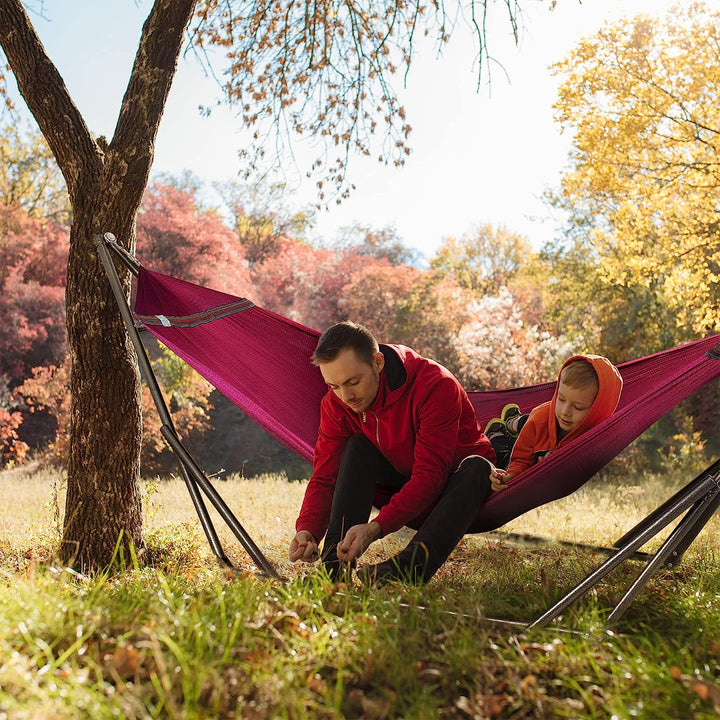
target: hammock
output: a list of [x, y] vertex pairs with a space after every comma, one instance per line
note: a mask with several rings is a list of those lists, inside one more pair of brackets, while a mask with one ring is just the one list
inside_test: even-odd
[[[135, 317], [155, 336], [243, 410], [253, 420], [305, 460], [311, 461], [319, 422], [319, 401], [327, 390], [320, 373], [309, 361], [320, 333], [242, 299], [140, 267], [135, 305]], [[491, 494], [470, 529], [471, 533], [497, 529], [526, 511], [574, 492], [651, 425], [691, 393], [720, 375], [720, 360], [714, 347], [720, 340], [720, 334], [619, 365], [624, 384], [617, 412], [561, 450], [514, 478], [504, 492]], [[504, 390], [468, 393], [481, 425], [500, 414], [503, 405], [514, 401], [524, 413], [552, 398], [555, 382]]]
[[[141, 372], [150, 389], [162, 421], [162, 433], [179, 459], [181, 471], [210, 545], [218, 560], [229, 568], [234, 567], [223, 550], [199, 489], [206, 495], [265, 577], [280, 578], [276, 570], [260, 551], [179, 439], [137, 329], [136, 321], [190, 365], [262, 427], [305, 460], [311, 461], [319, 420], [319, 405], [326, 388], [318, 369], [309, 361], [320, 333], [240, 298], [145, 269], [108, 232], [94, 239], [125, 325], [136, 349]], [[619, 365], [624, 384], [616, 413], [568, 445], [512, 479], [507, 489], [490, 495], [469, 531], [482, 532], [496, 529], [529, 510], [573, 493], [645, 430], [685, 398], [720, 375], [720, 334]], [[610, 557], [529, 626], [546, 625], [623, 561], [636, 556], [637, 550], [683, 514], [683, 518], [658, 550], [607, 618], [608, 625], [616, 621], [658, 567], [677, 565], [690, 544], [720, 506], [720, 461], [714, 463], [614, 543]], [[552, 398], [555, 382], [497, 391], [469, 392], [481, 425], [499, 414], [504, 405], [513, 401], [524, 412]], [[110, 252], [137, 277], [134, 316], [129, 307]]]

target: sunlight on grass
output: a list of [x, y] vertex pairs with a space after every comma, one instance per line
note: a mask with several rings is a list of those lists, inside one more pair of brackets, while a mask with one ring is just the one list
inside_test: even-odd
[[[638, 522], [690, 479], [680, 475], [676, 478], [645, 476], [626, 484], [595, 478], [571, 495], [528, 512], [504, 526], [501, 532], [524, 533], [566, 541], [608, 546]], [[285, 562], [286, 548], [294, 533], [294, 524], [306, 486], [306, 482], [290, 482], [282, 475], [262, 475], [248, 480], [232, 474], [226, 481], [214, 481], [215, 487], [246, 530], [273, 562], [279, 564], [284, 573], [295, 573], [300, 567]], [[65, 498], [63, 477], [53, 472], [21, 469], [3, 472], [0, 487], [0, 501], [13, 510], [0, 517], [0, 542], [18, 549], [30, 549], [40, 541], [43, 547], [60, 536]], [[202, 531], [184, 481], [178, 478], [143, 481], [143, 508], [146, 531], [152, 533], [161, 532], [163, 528], [184, 528], [188, 535], [202, 539]], [[404, 546], [412, 533], [405, 529], [372, 546], [368, 556], [370, 562]], [[233, 559], [245, 552], [208, 501], [208, 509], [226, 550]], [[720, 514], [715, 514], [693, 547], [719, 548]], [[479, 547], [495, 540], [494, 536], [468, 536], [465, 542]], [[654, 540], [649, 549], [655, 549], [660, 540]], [[665, 539], [669, 529], [658, 537]]]

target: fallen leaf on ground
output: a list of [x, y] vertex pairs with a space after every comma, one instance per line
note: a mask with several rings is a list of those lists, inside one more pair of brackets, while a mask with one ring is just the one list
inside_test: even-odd
[[698, 677], [685, 674], [676, 666], [670, 667], [670, 674], [673, 679], [682, 684], [697, 695], [701, 700], [712, 703], [717, 713], [720, 715], [720, 687], [714, 683]]
[[116, 672], [118, 676], [125, 680], [133, 678], [138, 670], [140, 659], [140, 654], [133, 646], [129, 645], [128, 646], [120, 647], [116, 649], [112, 656], [110, 663], [111, 668]]

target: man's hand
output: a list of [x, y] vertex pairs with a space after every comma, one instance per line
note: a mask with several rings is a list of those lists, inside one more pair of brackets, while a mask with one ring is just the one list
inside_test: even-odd
[[371, 523], [356, 525], [350, 528], [345, 536], [337, 545], [337, 551], [338, 559], [344, 562], [349, 562], [361, 556], [370, 544], [381, 536], [382, 532], [380, 525], [373, 520]]
[[291, 541], [288, 552], [288, 559], [293, 562], [300, 560], [307, 562], [315, 561], [318, 557], [318, 543], [309, 531], [299, 531]]

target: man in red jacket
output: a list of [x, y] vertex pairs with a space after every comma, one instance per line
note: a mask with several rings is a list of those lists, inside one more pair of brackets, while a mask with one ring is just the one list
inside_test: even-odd
[[[329, 328], [321, 337], [311, 360], [318, 366], [329, 389], [321, 402], [320, 426], [314, 454], [313, 469], [288, 552], [289, 560], [315, 561], [320, 540], [324, 537], [322, 560], [331, 576], [336, 579], [360, 557], [372, 542], [407, 525], [418, 530], [406, 549], [385, 562], [360, 568], [357, 573], [365, 583], [400, 578], [427, 583], [462, 538], [490, 490], [490, 474], [495, 453], [479, 425], [469, 398], [454, 376], [444, 367], [401, 345], [379, 345], [373, 335], [361, 325], [345, 321]], [[371, 506], [379, 507], [379, 514], [369, 523]]]

